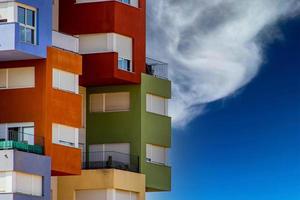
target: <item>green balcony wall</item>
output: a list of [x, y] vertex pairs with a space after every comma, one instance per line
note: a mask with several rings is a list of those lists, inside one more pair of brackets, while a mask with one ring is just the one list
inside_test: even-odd
[[[169, 117], [147, 112], [146, 111], [146, 94], [149, 93], [167, 98], [171, 98], [171, 83], [170, 81], [157, 78], [142, 73], [142, 81], [141, 85], [129, 85], [113, 86], [93, 87], [87, 88], [87, 106], [86, 127], [87, 147], [92, 144], [119, 143], [130, 143], [131, 150], [131, 154], [139, 156], [140, 160], [140, 172], [146, 174], [146, 185], [148, 191], [169, 191], [171, 188], [171, 168], [167, 166], [158, 165], [146, 162], [146, 144], [160, 145], [166, 147], [171, 147], [171, 118]], [[110, 92], [130, 92], [130, 111], [120, 112], [94, 113], [89, 113], [89, 98], [90, 94], [99, 93], [108, 93]]]

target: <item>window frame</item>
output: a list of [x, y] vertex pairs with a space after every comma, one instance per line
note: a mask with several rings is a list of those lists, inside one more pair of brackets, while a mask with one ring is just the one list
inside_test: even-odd
[[[128, 59], [122, 57], [118, 57], [118, 69], [126, 72], [133, 72], [132, 63], [132, 61]], [[126, 63], [128, 65], [124, 66], [126, 65], [122, 66], [124, 65], [121, 65]]]
[[[20, 27], [20, 34], [19, 38], [21, 42], [23, 42], [27, 44], [37, 45], [38, 44], [37, 39], [37, 9], [33, 7], [26, 5], [18, 3], [16, 6], [16, 20]], [[34, 20], [34, 26], [27, 24], [27, 13], [28, 11], [32, 11], [33, 12]], [[24, 19], [24, 23], [20, 22], [19, 19], [19, 8], [23, 8], [25, 10], [24, 15], [25, 13]], [[33, 31], [33, 42], [28, 42], [27, 39], [27, 30], [29, 30]], [[24, 28], [25, 33], [25, 40], [22, 40], [21, 33], [21, 27]]]

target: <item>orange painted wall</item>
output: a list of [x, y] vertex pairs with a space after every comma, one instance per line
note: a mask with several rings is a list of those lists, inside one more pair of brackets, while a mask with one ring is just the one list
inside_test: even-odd
[[[110, 79], [104, 82], [100, 77], [96, 83], [95, 81], [95, 77], [88, 75], [90, 74], [83, 73], [81, 84], [84, 86], [94, 86], [112, 84], [120, 84], [120, 80], [124, 83], [140, 83], [141, 79], [141, 73], [145, 71], [146, 43], [146, 0], [139, 0], [139, 8], [136, 8], [117, 1], [110, 1], [89, 3], [79, 4], [75, 4], [76, 0], [61, 0], [60, 5], [59, 28], [61, 32], [63, 32], [74, 35], [100, 33], [108, 33], [113, 32], [133, 38], [133, 63], [134, 73], [126, 72], [116, 69], [114, 73], [110, 74]], [[114, 66], [114, 64], [103, 66], [99, 66], [97, 62], [92, 65], [83, 65], [83, 71], [99, 71], [103, 74], [105, 74], [111, 69], [105, 69]], [[99, 56], [99, 54], [91, 54], [89, 55], [83, 55], [84, 61], [87, 60], [88, 64], [92, 62], [94, 56]]]
[[69, 93], [57, 90], [52, 88], [52, 71], [53, 67], [74, 73], [81, 74], [82, 64], [81, 56], [73, 53], [54, 48], [48, 47], [48, 59], [22, 61], [4, 62], [0, 62], [0, 68], [26, 67], [33, 66], [35, 67], [35, 88], [23, 89], [16, 89], [0, 90], [0, 123], [27, 122], [35, 122], [35, 135], [44, 137], [45, 143], [45, 154], [52, 157], [52, 174], [57, 175], [80, 174], [81, 166], [81, 153], [79, 149], [71, 148], [59, 145], [52, 144], [52, 123], [58, 123], [79, 128], [81, 127], [81, 96], [76, 94]]

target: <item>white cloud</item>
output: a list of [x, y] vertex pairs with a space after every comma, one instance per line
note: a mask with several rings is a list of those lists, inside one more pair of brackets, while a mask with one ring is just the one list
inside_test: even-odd
[[233, 94], [239, 89], [247, 84], [258, 72], [263, 60], [263, 55], [264, 39], [269, 39], [277, 36], [273, 34], [263, 38], [261, 32], [275, 26], [278, 21], [297, 16], [300, 9], [300, 0], [294, 0], [176, 0], [147, 0], [148, 11], [147, 18], [148, 23], [147, 40], [147, 54], [152, 57], [169, 62], [170, 77], [173, 82], [173, 100], [171, 103], [171, 110], [174, 123], [176, 127], [183, 127], [193, 119], [205, 111], [205, 106], [209, 103], [224, 98]]

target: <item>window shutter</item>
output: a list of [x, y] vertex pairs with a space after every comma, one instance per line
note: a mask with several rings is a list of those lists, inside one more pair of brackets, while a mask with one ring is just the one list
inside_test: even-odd
[[103, 105], [103, 94], [91, 94], [90, 97], [90, 112], [104, 112]]
[[60, 142], [66, 143], [70, 143], [70, 146], [75, 146], [75, 138], [76, 140], [75, 135], [76, 133], [75, 128], [65, 126], [61, 125], [60, 124], [59, 133], [59, 138]]
[[7, 69], [0, 69], [0, 88], [5, 88], [8, 86], [6, 85], [7, 79]]
[[71, 73], [63, 71], [60, 71], [60, 86], [62, 90], [73, 92], [75, 93], [76, 88], [75, 87], [75, 75]]
[[26, 67], [22, 68], [12, 68], [8, 69], [8, 88], [17, 88], [30, 87], [34, 87], [35, 85], [35, 68], [33, 67]]
[[118, 93], [109, 93], [105, 94], [105, 111], [111, 112], [114, 111], [126, 111], [130, 109], [130, 96], [129, 92], [122, 92]]

